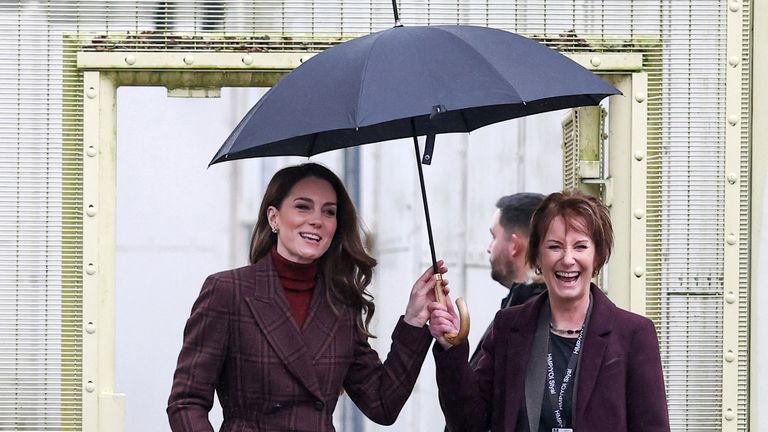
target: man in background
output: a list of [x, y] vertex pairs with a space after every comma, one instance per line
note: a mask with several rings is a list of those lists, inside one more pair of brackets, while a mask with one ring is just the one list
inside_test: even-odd
[[[509, 293], [501, 302], [501, 308], [522, 304], [545, 290], [546, 286], [541, 280], [537, 280], [533, 269], [529, 267], [526, 261], [530, 231], [530, 221], [535, 210], [545, 197], [541, 194], [533, 193], [519, 193], [501, 197], [496, 204], [497, 208], [492, 217], [490, 231], [492, 239], [487, 250], [491, 267], [491, 277], [502, 285], [509, 289]], [[479, 360], [481, 353], [481, 347], [488, 331], [487, 329], [470, 359], [470, 363], [473, 368]]]

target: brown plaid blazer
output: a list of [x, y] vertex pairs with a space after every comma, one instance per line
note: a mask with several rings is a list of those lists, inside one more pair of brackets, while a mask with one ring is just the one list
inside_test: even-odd
[[206, 280], [185, 327], [183, 344], [179, 357], [167, 410], [171, 429], [175, 432], [214, 431], [208, 419], [215, 389], [223, 410], [224, 420], [220, 431], [333, 431], [332, 415], [342, 387], [367, 417], [380, 424], [393, 424], [410, 394], [432, 340], [427, 327], [417, 328], [399, 321], [393, 333], [391, 350], [384, 363], [357, 330], [354, 310], [344, 306], [337, 306], [338, 316], [326, 299], [325, 288], [319, 277], [304, 329], [298, 329], [271, 259], [268, 255], [253, 265], [212, 275]]

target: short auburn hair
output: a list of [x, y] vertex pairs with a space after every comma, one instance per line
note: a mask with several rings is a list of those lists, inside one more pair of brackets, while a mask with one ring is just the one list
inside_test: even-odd
[[537, 267], [541, 244], [548, 231], [553, 220], [559, 216], [563, 218], [568, 228], [580, 231], [588, 235], [595, 246], [595, 254], [594, 271], [596, 276], [609, 259], [613, 244], [613, 231], [609, 211], [599, 199], [578, 190], [569, 190], [567, 191], [553, 193], [546, 197], [533, 214], [531, 222], [531, 231], [526, 259], [530, 267]]

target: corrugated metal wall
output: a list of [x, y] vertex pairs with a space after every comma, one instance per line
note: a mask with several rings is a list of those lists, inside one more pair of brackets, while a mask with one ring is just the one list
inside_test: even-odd
[[[73, 70], [76, 40], [83, 40], [85, 50], [209, 50], [292, 51], [318, 50], [342, 38], [387, 28], [393, 24], [390, 1], [286, 1], [25, 1], [0, 3], [0, 201], [0, 403], [0, 429], [79, 430], [82, 257], [80, 245], [83, 212], [81, 166], [82, 151], [81, 78]], [[405, 25], [457, 23], [494, 26], [534, 37], [562, 50], [632, 52], [645, 53], [645, 68], [649, 75], [648, 296], [647, 312], [658, 319], [674, 430], [716, 430], [720, 427], [722, 296], [723, 191], [726, 12], [725, 2], [711, 0], [661, 1], [626, 0], [434, 1], [401, 1], [401, 19]], [[748, 239], [749, 124], [742, 123], [742, 237]], [[747, 373], [746, 354], [740, 356], [738, 428], [746, 431]], [[740, 291], [740, 355], [747, 353], [748, 291]], [[749, 53], [750, 3], [744, 0], [744, 70], [748, 70]], [[748, 286], [748, 244], [741, 242], [740, 285]], [[742, 119], [749, 118], [749, 75], [744, 74]]]
[[69, 116], [80, 98], [76, 76], [63, 76], [64, 63], [73, 59], [63, 52], [62, 28], [57, 28], [45, 8], [36, 3], [13, 4], [3, 3], [0, 7], [0, 152], [0, 304], [0, 430], [76, 430], [79, 425], [81, 384], [80, 380], [81, 288], [82, 257], [80, 253], [82, 208], [80, 194], [81, 175], [79, 167], [82, 156], [79, 145], [79, 121]]
[[721, 417], [722, 311], [724, 199], [722, 176], [725, 151], [724, 129], [720, 120], [725, 117], [724, 94], [725, 71], [718, 59], [725, 58], [725, 9], [720, 2], [696, 2], [696, 8], [686, 2], [672, 3], [665, 7], [662, 38], [664, 47], [661, 63], [659, 139], [648, 144], [659, 158], [658, 163], [648, 165], [659, 182], [651, 192], [648, 202], [661, 228], [653, 240], [656, 253], [651, 258], [658, 270], [654, 275], [659, 288], [658, 307], [661, 314], [660, 331], [672, 423], [676, 430], [694, 430], [719, 425]]

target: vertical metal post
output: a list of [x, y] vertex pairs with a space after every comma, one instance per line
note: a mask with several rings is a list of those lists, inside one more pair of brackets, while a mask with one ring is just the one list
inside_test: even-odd
[[629, 212], [630, 250], [630, 307], [632, 311], [642, 315], [647, 315], [646, 305], [647, 281], [647, 264], [646, 260], [647, 246], [647, 234], [646, 230], [647, 210], [646, 198], [647, 194], [647, 111], [648, 77], [645, 72], [632, 73], [631, 86], [631, 103], [630, 188]]
[[83, 345], [83, 432], [100, 431], [120, 432], [124, 430], [124, 395], [115, 393], [115, 298], [116, 220], [116, 85], [104, 72], [84, 72], [83, 140], [84, 144], [83, 179]]
[[[343, 150], [344, 161], [343, 172], [343, 180], [352, 201], [359, 213], [361, 206], [361, 195], [360, 191], [361, 187], [360, 170], [360, 147], [355, 146]], [[343, 428], [343, 430], [360, 431], [364, 431], [364, 417], [362, 413], [352, 401], [346, 394], [340, 400]]]
[[[82, 273], [83, 282], [82, 307], [82, 397], [82, 432], [96, 432], [98, 428], [98, 374], [99, 364], [98, 360], [99, 346], [98, 339], [101, 329], [98, 317], [98, 290], [99, 230], [98, 226], [101, 215], [93, 212], [98, 211], [99, 187], [100, 150], [99, 133], [99, 108], [101, 92], [100, 83], [100, 74], [96, 72], [83, 72], [83, 186]], [[90, 206], [93, 216], [85, 216]]]
[[721, 173], [721, 180], [724, 185], [724, 230], [722, 237], [723, 256], [722, 351], [722, 432], [734, 432], [738, 430], [738, 418], [747, 414], [739, 409], [739, 316], [740, 292], [740, 243], [746, 239], [739, 239], [740, 231], [741, 197], [739, 177], [741, 162], [741, 128], [742, 74], [741, 60], [743, 51], [742, 38], [743, 3], [738, 1], [724, 2], [722, 7], [727, 8], [727, 34], [726, 59], [720, 67], [726, 69], [725, 117], [723, 121], [725, 132], [725, 172]]

